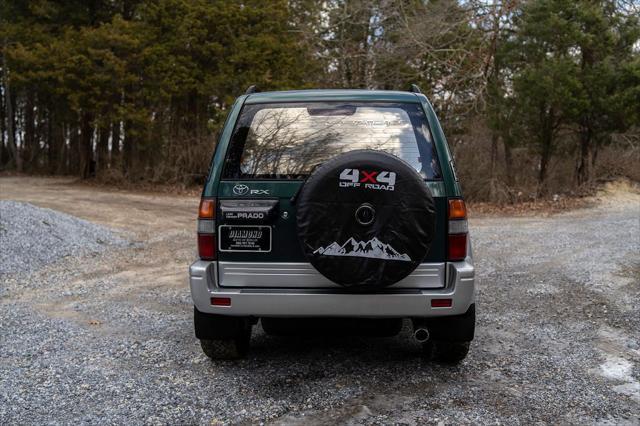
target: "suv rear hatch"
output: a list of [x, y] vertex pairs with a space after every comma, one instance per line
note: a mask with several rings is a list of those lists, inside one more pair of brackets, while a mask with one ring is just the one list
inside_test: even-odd
[[436, 235], [428, 255], [413, 273], [391, 287], [396, 288], [438, 288], [444, 286], [445, 272], [447, 217], [447, 203], [437, 154], [426, 117], [420, 103], [366, 102], [245, 103], [237, 120], [225, 158], [216, 205], [219, 285], [223, 287], [322, 288], [340, 287], [317, 272], [305, 258], [297, 238], [295, 197], [307, 177], [318, 165], [339, 154], [358, 149], [377, 149], [393, 154], [409, 163], [422, 175], [434, 198], [437, 210]]

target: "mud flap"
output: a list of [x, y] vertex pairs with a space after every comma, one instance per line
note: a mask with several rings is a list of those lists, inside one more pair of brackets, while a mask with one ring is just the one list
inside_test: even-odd
[[467, 312], [461, 315], [440, 317], [413, 319], [414, 327], [417, 324], [428, 327], [431, 339], [438, 341], [473, 341], [475, 330], [475, 304], [472, 304], [467, 311]]
[[247, 318], [203, 313], [199, 311], [194, 306], [194, 325], [196, 338], [203, 340], [213, 340], [232, 339], [237, 337], [245, 330], [251, 326], [252, 322]]

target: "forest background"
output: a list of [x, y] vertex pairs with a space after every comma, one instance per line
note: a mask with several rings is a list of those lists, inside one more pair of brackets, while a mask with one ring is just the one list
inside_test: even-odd
[[0, 1], [1, 94], [0, 111], [0, 172], [75, 176], [115, 185], [138, 183], [192, 186], [203, 183], [220, 129], [233, 100], [253, 84], [263, 90], [322, 88], [406, 89], [416, 83], [435, 106], [453, 151], [466, 197], [473, 200], [506, 203], [584, 193], [600, 182], [621, 177], [640, 182], [640, 2], [592, 0], [331, 0], [321, 1], [299, 0], [124, 0]]

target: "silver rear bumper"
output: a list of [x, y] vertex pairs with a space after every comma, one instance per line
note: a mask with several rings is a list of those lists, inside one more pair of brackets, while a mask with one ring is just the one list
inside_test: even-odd
[[[447, 263], [445, 269], [445, 287], [436, 289], [390, 288], [381, 293], [349, 294], [338, 288], [307, 289], [303, 288], [223, 288], [218, 286], [218, 266], [216, 261], [196, 261], [190, 267], [190, 285], [192, 298], [195, 306], [200, 312], [237, 316], [274, 317], [367, 317], [371, 318], [392, 317], [432, 317], [464, 314], [475, 299], [474, 268], [471, 257], [464, 261]], [[431, 299], [452, 298], [452, 306], [445, 308], [431, 308]], [[211, 306], [211, 297], [226, 297], [231, 299], [231, 306]]]

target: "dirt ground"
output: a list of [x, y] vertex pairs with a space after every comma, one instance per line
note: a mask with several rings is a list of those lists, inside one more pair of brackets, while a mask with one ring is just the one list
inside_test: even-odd
[[252, 339], [252, 352], [245, 361], [211, 363], [202, 353], [193, 335], [187, 268], [196, 257], [195, 240], [197, 197], [132, 193], [75, 185], [69, 179], [0, 177], [0, 199], [21, 201], [60, 211], [118, 230], [131, 244], [95, 255], [66, 259], [42, 270], [0, 282], [0, 424], [53, 423], [202, 423], [359, 424], [576, 423], [640, 424], [640, 195], [628, 185], [609, 185], [584, 208], [560, 214], [484, 217], [470, 221], [477, 272], [477, 333], [468, 358], [457, 368], [422, 361], [406, 330], [396, 338], [306, 339], [268, 337], [256, 326]]

